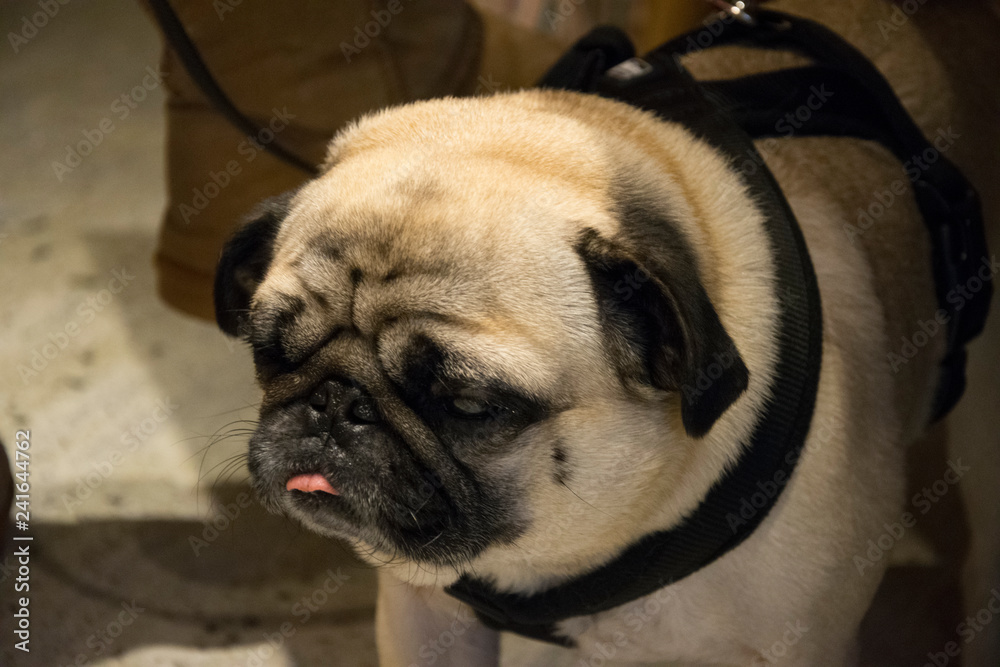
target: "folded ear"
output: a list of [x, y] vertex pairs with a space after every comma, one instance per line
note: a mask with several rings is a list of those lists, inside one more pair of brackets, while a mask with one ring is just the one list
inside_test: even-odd
[[694, 256], [682, 234], [669, 220], [653, 221], [641, 240], [634, 237], [635, 230], [623, 224], [623, 231], [614, 239], [603, 239], [595, 230], [585, 230], [576, 248], [585, 262], [595, 290], [608, 352], [623, 378], [651, 385], [659, 389], [682, 392], [682, 419], [686, 432], [695, 438], [705, 435], [716, 421], [748, 386], [748, 371], [732, 340], [724, 328], [698, 277]]
[[296, 192], [292, 191], [264, 201], [255, 208], [244, 225], [237, 230], [224, 247], [216, 271], [214, 285], [214, 303], [217, 323], [224, 332], [232, 336], [239, 336], [248, 317], [251, 300], [271, 263], [274, 243], [281, 224], [289, 211], [291, 199]]

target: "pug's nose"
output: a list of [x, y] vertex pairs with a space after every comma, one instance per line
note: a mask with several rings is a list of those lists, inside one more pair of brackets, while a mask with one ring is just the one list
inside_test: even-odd
[[309, 404], [312, 409], [320, 418], [321, 423], [327, 426], [331, 423], [348, 423], [356, 425], [374, 424], [379, 422], [380, 418], [373, 399], [361, 388], [351, 383], [338, 380], [327, 380], [320, 385], [309, 398]]

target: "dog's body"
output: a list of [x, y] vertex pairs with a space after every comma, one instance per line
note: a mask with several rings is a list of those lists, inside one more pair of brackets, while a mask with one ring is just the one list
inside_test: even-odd
[[[251, 468], [264, 499], [322, 532], [350, 537], [380, 571], [377, 634], [382, 664], [493, 665], [497, 659], [498, 635], [474, 621], [442, 589], [466, 572], [493, 582], [500, 590], [533, 593], [602, 564], [644, 535], [675, 525], [700, 502], [755, 426], [775, 372], [779, 291], [760, 213], [727, 161], [681, 128], [620, 103], [572, 93], [527, 91], [481, 99], [432, 101], [375, 114], [345, 131], [333, 143], [324, 174], [262, 220], [255, 233], [271, 239], [265, 253], [229, 251], [222, 274], [252, 267], [238, 286], [221, 284], [222, 313], [253, 307], [247, 326], [266, 393], [261, 428], [251, 447]], [[889, 557], [859, 569], [856, 557], [903, 512], [907, 450], [926, 430], [946, 336], [938, 335], [894, 371], [885, 360], [936, 311], [927, 234], [911, 196], [898, 196], [868, 229], [857, 228], [857, 212], [900, 177], [899, 163], [880, 146], [852, 140], [789, 138], [760, 148], [803, 229], [822, 296], [823, 358], [812, 428], [793, 476], [764, 523], [739, 547], [674, 585], [606, 613], [564, 621], [558, 630], [577, 641], [583, 654], [624, 661], [676, 660], [683, 664], [765, 665], [776, 643], [787, 665], [844, 665], [856, 659], [857, 632]], [[950, 131], [942, 72], [910, 26], [903, 25], [886, 48], [867, 49], [893, 84], [921, 78], [903, 97], [929, 137]], [[421, 397], [460, 387], [458, 409], [494, 400], [478, 393], [477, 379], [511, 394], [491, 426], [472, 433], [433, 412]], [[689, 378], [683, 354], [706, 357], [732, 347], [739, 352], [715, 405], [683, 405]], [[700, 79], [788, 66], [794, 56], [727, 49], [690, 55], [686, 63]], [[633, 305], [665, 288], [674, 332], [651, 340], [672, 351], [662, 358], [632, 340]], [[342, 520], [284, 490], [289, 476], [325, 474], [348, 507]], [[857, 12], [818, 17], [865, 47], [887, 9], [858, 2]], [[300, 422], [317, 419], [303, 404], [309, 395], [328, 433], [321, 446]], [[351, 431], [337, 431], [338, 395], [350, 389]], [[356, 446], [382, 421], [391, 427], [367, 453]], [[874, 24], [870, 31], [844, 30], [861, 15]], [[412, 527], [388, 509], [395, 501], [413, 516]], [[816, 14], [811, 5], [789, 3], [792, 13]], [[426, 523], [421, 512], [439, 512], [447, 521]], [[414, 375], [427, 356], [437, 359], [427, 373]]]

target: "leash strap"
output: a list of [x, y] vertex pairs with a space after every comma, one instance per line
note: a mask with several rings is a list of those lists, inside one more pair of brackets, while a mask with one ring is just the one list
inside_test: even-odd
[[[240, 111], [220, 86], [208, 68], [180, 20], [167, 0], [147, 0], [155, 18], [167, 42], [180, 60], [186, 71], [211, 104], [239, 131], [253, 137], [258, 137], [264, 128]], [[317, 176], [319, 172], [316, 166], [298, 155], [276, 138], [263, 144], [263, 148], [279, 159], [311, 176]]]

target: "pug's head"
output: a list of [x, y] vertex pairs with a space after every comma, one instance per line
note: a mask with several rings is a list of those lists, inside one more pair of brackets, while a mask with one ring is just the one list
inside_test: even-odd
[[[224, 332], [244, 337], [252, 348], [263, 399], [258, 427], [250, 442], [249, 464], [256, 490], [267, 505], [325, 534], [349, 538], [371, 553], [434, 565], [460, 566], [492, 548], [516, 545], [527, 537], [557, 530], [573, 497], [612, 500], [574, 529], [585, 541], [625, 532], [677, 483], [692, 450], [747, 387], [749, 373], [703, 286], [698, 258], [661, 181], [641, 152], [551, 108], [590, 103], [571, 95], [534, 92], [485, 99], [430, 101], [377, 114], [346, 130], [333, 142], [323, 174], [293, 193], [265, 202], [227, 244], [219, 264], [215, 288], [217, 320]], [[700, 372], [720, 357], [730, 360], [707, 388], [698, 382]]]

